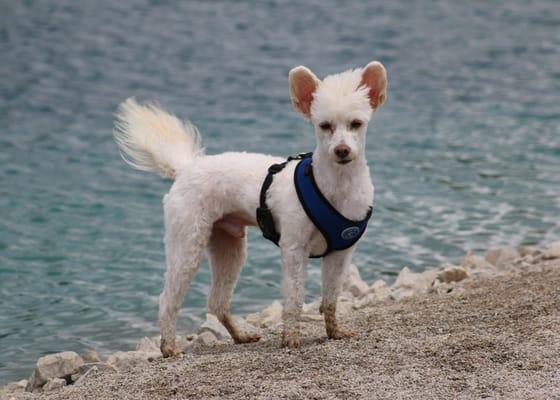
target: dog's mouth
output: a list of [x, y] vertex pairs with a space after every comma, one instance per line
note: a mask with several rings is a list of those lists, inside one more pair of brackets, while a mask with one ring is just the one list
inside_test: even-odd
[[353, 160], [351, 159], [343, 159], [345, 160], [341, 160], [337, 161], [338, 164], [343, 165], [350, 163]]

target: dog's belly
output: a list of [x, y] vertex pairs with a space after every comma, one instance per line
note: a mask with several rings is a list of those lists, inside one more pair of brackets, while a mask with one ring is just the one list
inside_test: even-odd
[[237, 238], [241, 238], [245, 237], [246, 229], [244, 229], [248, 226], [255, 226], [254, 221], [250, 220], [246, 216], [238, 214], [228, 214], [214, 223], [214, 228], [219, 229], [224, 231], [230, 235]]

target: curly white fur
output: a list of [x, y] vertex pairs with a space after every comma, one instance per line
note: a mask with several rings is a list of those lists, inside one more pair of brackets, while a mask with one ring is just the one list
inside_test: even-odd
[[[159, 321], [162, 333], [161, 349], [165, 357], [176, 354], [175, 335], [176, 319], [187, 289], [207, 251], [209, 255], [213, 278], [207, 309], [217, 316], [231, 334], [236, 344], [258, 340], [259, 336], [241, 331], [232, 318], [229, 309], [232, 294], [246, 256], [246, 226], [256, 226], [255, 211], [259, 204], [260, 189], [270, 164], [282, 162], [283, 158], [259, 154], [230, 152], [216, 155], [203, 155], [197, 129], [189, 123], [184, 123], [153, 105], [140, 105], [131, 99], [124, 102], [117, 115], [115, 137], [126, 160], [136, 168], [158, 172], [164, 176], [176, 178], [164, 201], [166, 266], [164, 289], [160, 297]], [[306, 67], [296, 67], [289, 74], [290, 90], [294, 107], [314, 124], [317, 145], [313, 157], [313, 172], [318, 185], [325, 197], [346, 217], [355, 220], [363, 218], [373, 201], [374, 191], [365, 157], [365, 140], [368, 123], [373, 111], [386, 101], [386, 73], [381, 63], [373, 62], [364, 68], [328, 77], [321, 81]], [[299, 320], [304, 298], [304, 276], [309, 255], [322, 253], [326, 245], [324, 238], [307, 216], [298, 199], [293, 182], [295, 162], [291, 162], [280, 173], [276, 174], [267, 194], [267, 202], [281, 236], [284, 302], [284, 327], [283, 344], [290, 347], [299, 347]], [[332, 253], [323, 259], [323, 296], [322, 305], [328, 337], [336, 339], [347, 335], [336, 323], [336, 304], [344, 271], [350, 263], [355, 246], [345, 250]]]

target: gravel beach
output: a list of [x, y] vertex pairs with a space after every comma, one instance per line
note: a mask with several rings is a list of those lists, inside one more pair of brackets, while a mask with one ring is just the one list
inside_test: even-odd
[[323, 322], [314, 319], [303, 323], [304, 346], [298, 350], [280, 349], [279, 329], [268, 330], [261, 342], [247, 345], [192, 346], [187, 354], [179, 358], [153, 360], [118, 372], [94, 374], [80, 384], [45, 393], [20, 393], [2, 396], [7, 399], [228, 399], [447, 399], [451, 398], [560, 399], [560, 260], [556, 259], [465, 280], [453, 286], [453, 290], [435, 291], [398, 300], [388, 299], [346, 314], [342, 322], [356, 334], [354, 338], [340, 341], [326, 341]]

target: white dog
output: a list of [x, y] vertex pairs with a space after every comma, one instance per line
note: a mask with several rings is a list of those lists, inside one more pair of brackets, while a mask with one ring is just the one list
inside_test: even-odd
[[[131, 98], [121, 105], [117, 117], [115, 137], [126, 160], [137, 169], [155, 171], [175, 181], [164, 200], [166, 268], [164, 288], [159, 301], [159, 323], [162, 335], [161, 350], [165, 357], [178, 354], [175, 338], [176, 319], [189, 284], [197, 271], [206, 250], [210, 260], [213, 279], [207, 310], [216, 316], [227, 329], [236, 343], [259, 341], [260, 336], [241, 331], [229, 311], [231, 298], [242, 266], [246, 259], [246, 226], [257, 226], [255, 213], [258, 206], [261, 187], [271, 165], [286, 160], [268, 155], [232, 152], [206, 156], [201, 148], [199, 132], [192, 124], [183, 122], [153, 105], [140, 105]], [[317, 187], [337, 211], [348, 219], [359, 220], [367, 216], [373, 202], [374, 190], [365, 156], [366, 133], [371, 114], [385, 102], [387, 81], [386, 70], [380, 62], [371, 62], [366, 67], [329, 76], [321, 81], [307, 68], [301, 66], [289, 71], [289, 83], [292, 102], [295, 109], [313, 122], [317, 145], [312, 157], [313, 173]], [[294, 170], [298, 161], [291, 161], [276, 175], [265, 197], [271, 211], [276, 229], [280, 234], [284, 300], [282, 345], [293, 348], [300, 346], [299, 320], [304, 300], [304, 277], [309, 255], [322, 253], [326, 247], [325, 238], [303, 209], [294, 186]], [[355, 244], [345, 250], [331, 252], [322, 259], [322, 306], [328, 338], [338, 339], [349, 335], [337, 323], [335, 313], [343, 274], [350, 263]]]

